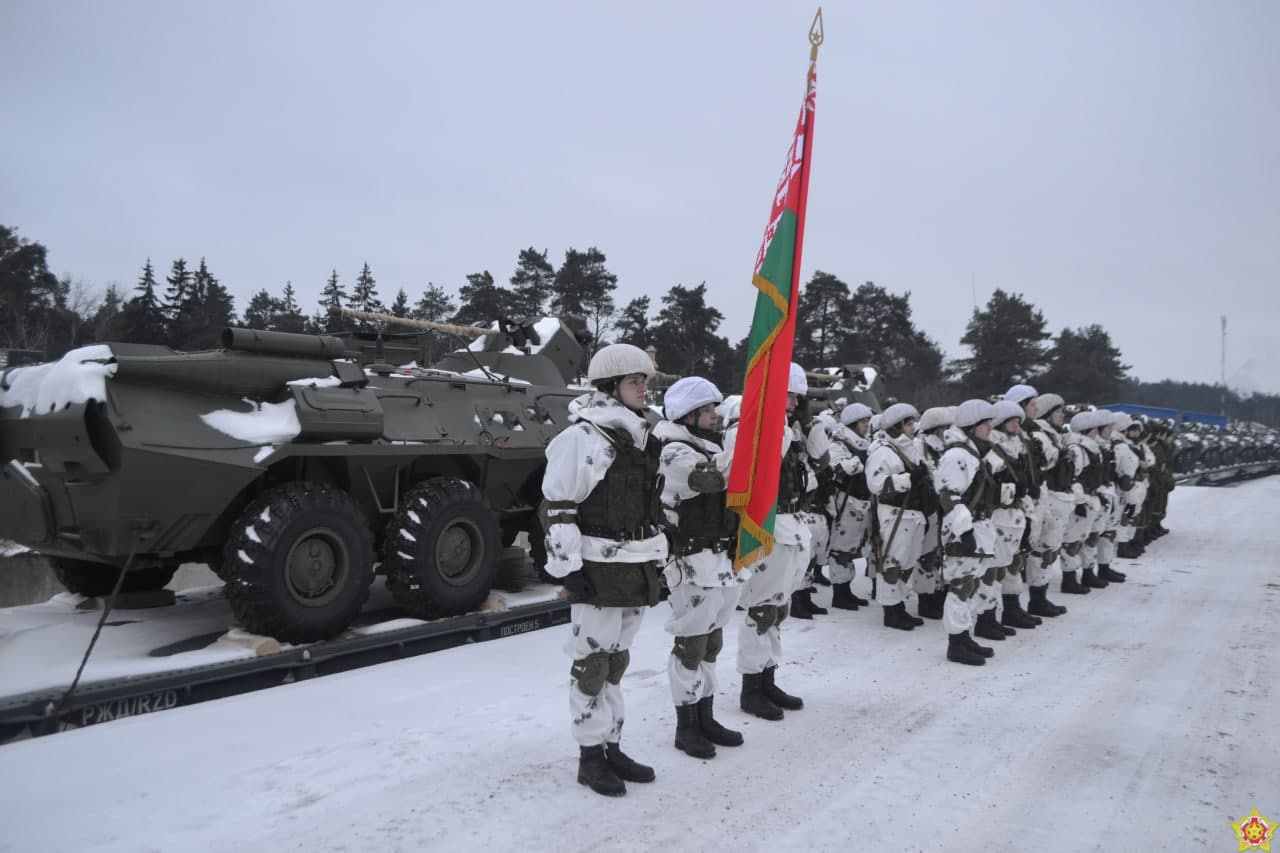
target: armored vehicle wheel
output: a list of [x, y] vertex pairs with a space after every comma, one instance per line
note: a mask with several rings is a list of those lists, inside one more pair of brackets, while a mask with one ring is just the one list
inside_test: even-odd
[[297, 482], [272, 488], [250, 504], [231, 527], [220, 566], [230, 607], [246, 630], [291, 642], [309, 642], [330, 638], [347, 628], [366, 602], [373, 577], [373, 542], [365, 516], [350, 496], [335, 487], [321, 483]]
[[438, 478], [416, 485], [405, 496], [387, 532], [387, 584], [395, 600], [416, 617], [429, 618], [469, 612], [482, 603], [496, 580], [498, 560], [501, 554], [501, 532], [495, 515], [477, 487], [465, 480]]
[[[57, 578], [70, 592], [89, 597], [108, 596], [115, 587], [119, 569], [109, 565], [58, 557], [48, 557], [49, 561]], [[177, 567], [154, 566], [130, 571], [121, 582], [120, 592], [143, 592], [161, 589], [171, 582]]]

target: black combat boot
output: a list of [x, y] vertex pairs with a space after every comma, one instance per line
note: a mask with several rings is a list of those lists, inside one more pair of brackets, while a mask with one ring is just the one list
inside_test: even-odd
[[1091, 591], [1089, 587], [1080, 583], [1077, 579], [1075, 571], [1068, 571], [1064, 570], [1062, 573], [1063, 578], [1061, 584], [1060, 591], [1065, 594], [1087, 594]]
[[968, 645], [973, 650], [984, 658], [989, 658], [994, 656], [994, 648], [979, 644], [974, 640], [969, 631], [963, 633], [962, 641]]
[[699, 723], [698, 704], [676, 705], [677, 727], [674, 742], [676, 748], [695, 758], [707, 759], [715, 757], [716, 752], [715, 745], [704, 736]]
[[1092, 589], [1101, 589], [1105, 588], [1109, 585], [1107, 581], [1098, 577], [1092, 569], [1084, 569], [1082, 572], [1082, 581], [1085, 586]]
[[1036, 627], [1040, 622], [1036, 620], [1022, 608], [1018, 594], [1002, 594], [1003, 612], [1001, 619], [1002, 624], [1015, 629], [1017, 628], [1030, 629]]
[[1056, 605], [1047, 598], [1048, 584], [1030, 587], [1029, 596], [1029, 605], [1026, 611], [1031, 615], [1051, 618], [1063, 615], [1067, 612], [1067, 607]]
[[635, 761], [621, 751], [619, 742], [606, 743], [606, 761], [608, 765], [620, 779], [629, 782], [646, 783], [655, 781], [655, 774], [653, 768]]
[[813, 606], [809, 593], [804, 590], [798, 590], [792, 593], [789, 614], [792, 617], [811, 621], [814, 615]]
[[1151, 538], [1158, 538], [1168, 534], [1170, 531], [1164, 527], [1160, 522], [1155, 522], [1149, 526], [1148, 531]]
[[764, 692], [764, 673], [749, 673], [743, 675], [743, 681], [740, 702], [740, 706], [743, 711], [766, 720], [775, 721], [783, 719], [784, 713]]
[[714, 719], [713, 710], [714, 698], [709, 696], [701, 699], [697, 702], [699, 727], [703, 735], [714, 745], [735, 747], [743, 744], [744, 739], [741, 733], [727, 728]]
[[946, 591], [936, 591], [931, 593], [922, 593], [918, 595], [918, 608], [919, 616], [929, 619], [939, 620], [943, 618], [943, 611]]
[[856, 611], [859, 607], [859, 599], [851, 592], [851, 582], [833, 584], [832, 588], [833, 590], [831, 607], [835, 609], [840, 609]]
[[968, 636], [967, 631], [962, 633], [949, 635], [946, 656], [949, 661], [970, 665], [980, 666], [985, 664], [986, 657], [975, 650], [967, 640]]
[[763, 687], [766, 697], [777, 706], [783, 709], [793, 711], [803, 709], [803, 702], [801, 698], [788, 694], [776, 685], [775, 680], [777, 666], [766, 668], [762, 674], [763, 678]]
[[1122, 542], [1117, 545], [1116, 552], [1117, 556], [1124, 559], [1133, 559], [1137, 558], [1138, 554], [1131, 542]]
[[1127, 578], [1127, 574], [1112, 569], [1109, 564], [1099, 564], [1098, 569], [1098, 576], [1109, 583], [1124, 583]]
[[907, 631], [913, 630], [915, 626], [914, 621], [907, 617], [904, 604], [900, 603], [892, 606], [882, 606], [883, 612], [883, 626]]
[[912, 615], [906, 608], [906, 604], [901, 602], [898, 606], [900, 609], [900, 618], [901, 618], [911, 623], [913, 627], [921, 627], [924, 623], [924, 619]]
[[577, 780], [579, 784], [586, 785], [599, 794], [607, 796], [623, 796], [627, 791], [624, 783], [607, 763], [605, 747], [602, 745], [580, 747], [580, 756]]
[[978, 615], [973, 632], [975, 636], [994, 641], [1005, 641], [1006, 634], [995, 618], [994, 607]]
[[812, 575], [814, 583], [823, 586], [831, 586], [832, 584], [830, 580], [824, 575], [822, 566], [815, 566], [813, 568]]

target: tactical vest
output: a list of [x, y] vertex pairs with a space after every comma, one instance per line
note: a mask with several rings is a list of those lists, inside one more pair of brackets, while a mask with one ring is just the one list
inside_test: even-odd
[[1101, 470], [1102, 460], [1100, 454], [1095, 454], [1081, 441], [1080, 448], [1088, 458], [1089, 464], [1078, 478], [1085, 491], [1089, 494], [1095, 494], [1103, 481]]
[[1115, 468], [1115, 456], [1113, 446], [1108, 442], [1100, 447], [1101, 464], [1099, 474], [1100, 484], [1105, 486], [1114, 483], [1116, 479]]
[[615, 457], [602, 479], [578, 507], [578, 524], [582, 534], [617, 540], [636, 540], [649, 538], [657, 533], [663, 516], [660, 500], [662, 489], [659, 473], [660, 443], [649, 439], [643, 448], [636, 448], [627, 430], [597, 427], [609, 441], [615, 452]]
[[907, 473], [911, 476], [911, 487], [907, 494], [896, 493], [880, 496], [878, 502], [886, 505], [919, 511], [929, 515], [937, 512], [939, 508], [937, 496], [923, 461], [916, 463], [911, 461], [897, 445], [891, 441], [885, 443], [898, 457]]
[[806, 490], [805, 462], [800, 442], [790, 441], [782, 460], [777, 502], [777, 514], [797, 513], [805, 508]]
[[992, 449], [1004, 463], [1005, 467], [1001, 474], [994, 478], [998, 481], [1015, 483], [1015, 498], [1020, 499], [1028, 493], [1029, 484], [1025, 464], [1025, 459], [1015, 458], [1005, 451], [999, 444], [992, 442]]
[[1059, 456], [1054, 467], [1045, 472], [1044, 483], [1051, 491], [1060, 492], [1070, 492], [1073, 479], [1073, 473], [1068, 448], [1061, 440], [1061, 434], [1058, 434]]
[[865, 470], [868, 454], [867, 449], [860, 449], [841, 439], [837, 439], [855, 456], [862, 462], [862, 470], [855, 474], [848, 475], [842, 483], [837, 484], [840, 489], [847, 492], [850, 497], [863, 501], [868, 501], [872, 498], [865, 474]]
[[1023, 431], [1019, 435], [1026, 452], [1023, 461], [1025, 466], [1028, 470], [1028, 491], [1035, 498], [1039, 497], [1040, 486], [1044, 483], [1046, 475], [1043, 470], [1045, 455], [1040, 443], [1030, 434], [1042, 430], [1033, 420], [1026, 420]]
[[[684, 556], [706, 550], [719, 552], [727, 551], [733, 543], [737, 528], [738, 514], [727, 507], [725, 492], [701, 493], [680, 502], [677, 508], [678, 522], [673, 538], [672, 553], [676, 556]], [[710, 459], [703, 449], [686, 442], [678, 442], [685, 444]]]
[[962, 449], [978, 460], [978, 468], [971, 482], [959, 499], [968, 507], [974, 521], [988, 519], [999, 501], [999, 490], [988, 465], [983, 460], [981, 454], [965, 443], [952, 443], [947, 445], [947, 449], [956, 448]]

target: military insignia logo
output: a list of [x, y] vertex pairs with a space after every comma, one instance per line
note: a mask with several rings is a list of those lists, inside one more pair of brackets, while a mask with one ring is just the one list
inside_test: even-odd
[[1236, 834], [1239, 845], [1238, 851], [1271, 851], [1271, 843], [1275, 838], [1277, 824], [1271, 822], [1254, 808], [1250, 813], [1237, 822], [1231, 824]]

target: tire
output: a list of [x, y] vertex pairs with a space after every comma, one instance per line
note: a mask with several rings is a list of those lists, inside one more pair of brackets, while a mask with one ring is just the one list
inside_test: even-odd
[[387, 585], [395, 601], [417, 618], [433, 618], [470, 612], [484, 601], [496, 581], [498, 561], [502, 553], [501, 532], [496, 516], [478, 488], [464, 479], [437, 478], [416, 485], [406, 493], [388, 528], [386, 546]]
[[[101, 597], [110, 595], [114, 588], [120, 568], [111, 565], [58, 557], [48, 557], [49, 561], [57, 578], [70, 592], [89, 597]], [[176, 571], [176, 567], [154, 566], [130, 571], [121, 583], [120, 593], [146, 592], [162, 589], [171, 581]]]
[[359, 613], [368, 597], [373, 576], [374, 551], [372, 537], [364, 514], [348, 494], [326, 483], [294, 482], [271, 489], [249, 504], [233, 525], [224, 548], [220, 573], [226, 581], [224, 589], [233, 612], [245, 630], [289, 642], [301, 643], [329, 639], [345, 630]]

